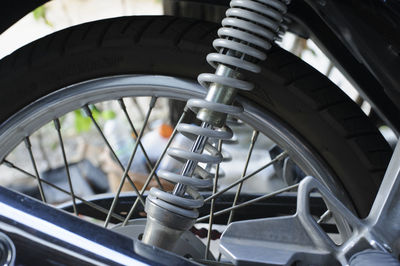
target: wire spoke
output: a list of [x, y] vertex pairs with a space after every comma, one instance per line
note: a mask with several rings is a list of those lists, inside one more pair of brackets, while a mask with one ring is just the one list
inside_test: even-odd
[[205, 199], [205, 201], [208, 201], [219, 196], [237, 185], [256, 175], [256, 174], [260, 172], [269, 166], [287, 157], [288, 155], [286, 151], [283, 152], [277, 156], [272, 160], [263, 166], [259, 168], [250, 174], [247, 175], [241, 178], [234, 182], [230, 185], [226, 187], [220, 191]]
[[[106, 145], [109, 149], [111, 151], [112, 155], [119, 165], [123, 172], [124, 170], [125, 172], [125, 168], [121, 162], [105, 136], [103, 132], [97, 122], [94, 118], [92, 113], [90, 109], [86, 104], [83, 108], [83, 109], [87, 115], [91, 120], [95, 126], [95, 127], [101, 136]], [[127, 175], [126, 175], [129, 182], [133, 188], [136, 193], [138, 193], [138, 192], [137, 188], [128, 173]], [[144, 201], [141, 197], [141, 201], [144, 206]]]
[[[259, 134], [260, 133], [256, 130], [253, 130], [253, 132], [247, 155], [245, 165], [242, 174], [242, 178], [246, 175], [251, 156], [257, 139]], [[236, 205], [241, 192], [241, 191], [244, 181], [240, 183], [235, 194], [234, 201], [233, 199], [232, 207]], [[229, 215], [228, 222], [227, 220], [227, 225], [228, 225], [232, 222], [234, 214], [234, 210], [232, 210]], [[222, 255], [223, 254], [219, 252], [218, 259], [216, 260], [220, 261]]]
[[[138, 134], [127, 111], [126, 106], [122, 98], [117, 100], [121, 108], [124, 113], [127, 120], [136, 139], [138, 138]], [[146, 164], [149, 170], [153, 169], [153, 168], [152, 164], [144, 147], [141, 141], [136, 141], [138, 142], [141, 149], [146, 160]], [[154, 176], [158, 185], [160, 189], [164, 190], [159, 178], [157, 174], [155, 172]]]
[[[252, 136], [248, 152], [244, 168], [242, 174], [242, 178], [246, 175], [248, 167], [250, 160], [256, 141], [258, 137], [259, 133], [258, 131], [254, 130]], [[241, 191], [244, 181], [240, 183], [237, 189], [232, 206], [235, 206], [240, 195]], [[234, 210], [233, 209], [230, 213], [227, 224], [230, 224], [233, 218], [234, 214]]]
[[72, 198], [73, 208], [75, 215], [78, 215], [78, 213], [76, 205], [75, 194], [73, 188], [70, 172], [68, 163], [66, 155], [64, 143], [61, 133], [61, 125], [59, 120], [58, 118], [54, 120], [54, 125], [56, 129], [58, 135], [59, 141], [61, 148], [63, 158], [65, 169]]
[[[205, 257], [204, 257], [206, 260], [209, 259], [208, 256], [210, 248], [210, 244], [212, 229], [213, 224], [214, 212], [215, 199], [212, 199], [211, 202], [210, 211], [210, 215], [208, 228], [207, 241], [205, 253]], [[219, 172], [220, 167], [220, 163], [219, 162], [216, 166], [216, 170], [214, 178], [213, 190], [213, 194], [215, 194], [217, 189], [218, 184]], [[222, 140], [219, 140], [218, 143], [218, 151], [221, 152], [222, 148]]]
[[[230, 207], [214, 213], [214, 217], [228, 212], [234, 210], [247, 206], [262, 200], [275, 196], [298, 187], [299, 183], [292, 185], [275, 191], [259, 197], [253, 199], [240, 204], [235, 206]], [[211, 215], [207, 215], [197, 219], [196, 222], [201, 222], [209, 218], [210, 216]]]
[[[107, 215], [108, 211], [108, 210], [96, 204], [86, 200], [76, 195], [75, 194], [75, 198], [88, 206], [93, 208]], [[7, 160], [4, 160], [3, 163], [8, 167], [16, 170], [22, 173], [31, 178], [36, 179], [35, 175], [32, 174], [17, 166], [11, 162]], [[41, 182], [57, 190], [70, 196], [72, 196], [71, 193], [41, 178]], [[118, 220], [123, 221], [123, 217], [114, 213], [113, 212], [113, 217]]]
[[[148, 176], [142, 189], [141, 190], [140, 194], [142, 197], [144, 193], [152, 179], [155, 173], [166, 153], [174, 138], [177, 133], [177, 127], [175, 127], [162, 153], [157, 161], [154, 166], [152, 170]], [[136, 208], [139, 201], [139, 199], [137, 198], [131, 208], [123, 224], [123, 226], [125, 226], [133, 214]], [[177, 125], [181, 123], [185, 117], [188, 111], [187, 107], [185, 107], [183, 112], [180, 118], [177, 123]]]
[[31, 162], [34, 169], [36, 175], [35, 177], [38, 183], [38, 186], [42, 201], [45, 202], [46, 202], [46, 198], [44, 193], [40, 176], [32, 150], [32, 146], [29, 137], [26, 137], [24, 141], [25, 143], [25, 145], [28, 150]]
[[332, 213], [329, 209], [324, 213], [322, 214], [320, 218], [319, 218], [317, 222], [318, 224], [322, 223], [326, 221], [332, 217]]
[[[111, 216], [111, 214], [114, 210], [118, 201], [118, 198], [121, 192], [123, 186], [127, 177], [128, 177], [128, 173], [140, 142], [146, 128], [149, 118], [154, 107], [157, 99], [156, 97], [152, 97], [149, 106], [149, 108], [146, 115], [143, 126], [137, 138], [135, 143], [134, 148], [129, 159], [126, 169], [125, 169], [118, 188], [115, 196], [113, 200], [109, 211], [109, 215], [108, 215], [104, 224], [105, 227], [107, 227], [109, 223]], [[137, 190], [136, 185], [135, 187], [135, 191], [138, 195], [138, 199], [142, 202], [143, 206], [145, 206], [141, 193]]]

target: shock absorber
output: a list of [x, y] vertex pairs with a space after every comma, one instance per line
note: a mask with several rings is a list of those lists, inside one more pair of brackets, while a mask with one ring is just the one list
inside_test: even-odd
[[198, 165], [198, 163], [217, 164], [223, 160], [221, 153], [207, 140], [211, 139], [226, 140], [231, 138], [233, 134], [231, 129], [224, 125], [228, 114], [237, 114], [243, 111], [242, 107], [233, 103], [238, 90], [251, 91], [255, 85], [242, 79], [241, 70], [259, 73], [261, 69], [257, 62], [267, 59], [266, 52], [285, 30], [283, 23], [285, 14], [290, 0], [231, 0], [230, 5], [222, 22], [222, 26], [218, 31], [219, 38], [212, 43], [217, 52], [207, 55], [207, 62], [216, 69], [214, 73], [203, 73], [198, 76], [198, 82], [209, 91], [204, 99], [190, 99], [186, 105], [197, 114], [197, 118], [202, 121], [201, 126], [186, 124], [177, 124], [177, 130], [186, 137], [194, 141], [190, 151], [172, 148], [167, 151], [170, 156], [185, 163], [180, 174], [159, 170], [157, 175], [176, 184], [174, 189], [171, 193], [152, 188], [146, 200], [147, 223], [142, 240], [145, 243], [169, 250], [173, 250], [174, 245], [182, 233], [192, 227], [198, 215], [197, 209], [203, 205], [204, 200], [196, 188], [206, 188], [212, 186], [212, 174]]

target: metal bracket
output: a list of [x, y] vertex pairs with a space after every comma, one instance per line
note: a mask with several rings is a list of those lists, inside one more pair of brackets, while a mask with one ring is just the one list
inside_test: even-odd
[[[395, 150], [373, 206], [368, 217], [362, 220], [357, 217], [323, 185], [313, 177], [307, 177], [302, 180], [298, 189], [297, 208], [296, 214], [290, 216], [243, 221], [230, 224], [220, 240], [220, 248], [222, 253], [237, 264], [244, 265], [264, 264], [273, 265], [290, 265], [296, 262], [317, 265], [348, 265], [351, 256], [360, 251], [367, 249], [378, 249], [398, 256], [400, 248], [400, 141]], [[327, 205], [328, 209], [332, 212], [343, 241], [340, 245], [334, 243], [330, 237], [326, 234], [310, 214], [310, 196], [311, 192], [319, 192]]]

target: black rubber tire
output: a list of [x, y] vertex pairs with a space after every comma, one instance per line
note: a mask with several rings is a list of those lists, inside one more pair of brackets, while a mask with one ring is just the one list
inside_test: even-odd
[[[86, 80], [110, 75], [136, 73], [169, 75], [195, 79], [199, 73], [212, 71], [205, 61], [206, 54], [213, 50], [211, 44], [215, 36], [218, 25], [207, 22], [171, 17], [123, 17], [78, 25], [47, 36], [20, 49], [0, 62], [0, 86], [1, 90], [0, 105], [0, 124], [25, 106], [39, 98], [66, 86]], [[378, 131], [359, 108], [344, 93], [325, 77], [298, 58], [278, 47], [273, 47], [266, 62], [262, 63], [262, 73], [258, 75], [248, 74], [248, 79], [256, 83], [256, 89], [244, 96], [274, 114], [291, 127], [318, 153], [333, 170], [352, 199], [360, 215], [365, 216], [368, 212], [378, 188], [392, 152], [388, 145]]]
[[208, 2], [202, 0], [198, 1], [172, 0], [163, 0], [163, 6], [164, 14], [179, 17], [198, 19], [207, 21], [211, 22], [220, 23], [225, 16], [225, 13], [229, 6], [229, 0], [208, 1]]

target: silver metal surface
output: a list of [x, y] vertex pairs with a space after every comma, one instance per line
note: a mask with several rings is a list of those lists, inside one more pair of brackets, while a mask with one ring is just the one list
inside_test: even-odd
[[[210, 247], [211, 241], [211, 237], [213, 226], [214, 220], [213, 222], [214, 214], [214, 208], [215, 202], [213, 199], [211, 202], [210, 213], [210, 215], [208, 227], [207, 240], [206, 249], [204, 255], [204, 259], [209, 259]], [[219, 177], [220, 164], [217, 164], [214, 178], [213, 188], [212, 193], [215, 194], [217, 190]], [[221, 152], [222, 148], [222, 140], [219, 140], [218, 143], [218, 151]]]
[[285, 152], [283, 152], [277, 156], [272, 160], [251, 173], [244, 176], [227, 186], [220, 190], [216, 193], [209, 197], [204, 200], [207, 201], [208, 201], [213, 199], [226, 192], [237, 185], [239, 185], [241, 184], [248, 179], [252, 177], [269, 166], [287, 157], [289, 155]]
[[[101, 212], [104, 214], [108, 214], [109, 210], [90, 201], [81, 197], [74, 195], [75, 198], [79, 200], [84, 204], [91, 207], [92, 208]], [[32, 174], [24, 170], [12, 163], [4, 159], [3, 163], [7, 166], [20, 172], [28, 177], [35, 179], [37, 178]], [[41, 182], [63, 193], [72, 197], [72, 193], [43, 179], [41, 179]], [[120, 221], [123, 221], [124, 219], [123, 217], [114, 213], [112, 213], [112, 217]], [[59, 206], [62, 210], [63, 208]]]
[[381, 243], [387, 251], [392, 252], [398, 257], [400, 253], [400, 142], [398, 142], [388, 167], [369, 215], [365, 221], [367, 225], [381, 235], [384, 240]]
[[5, 234], [1, 232], [0, 233], [0, 265], [9, 266], [9, 265], [13, 266], [15, 262], [16, 252], [15, 246], [12, 240]]
[[[137, 76], [120, 76], [100, 79], [86, 82], [66, 88], [37, 101], [21, 111], [5, 123], [0, 130], [0, 144], [5, 144], [0, 152], [0, 158], [4, 158], [6, 154], [22, 140], [44, 124], [70, 111], [89, 104], [105, 100], [116, 99], [123, 97], [150, 96], [174, 98], [184, 100], [194, 97], [202, 97], [204, 91], [193, 82], [164, 76]], [[238, 102], [243, 106], [244, 112], [234, 116], [247, 123], [254, 128], [267, 135], [279, 145], [290, 153], [291, 158], [307, 173], [318, 177], [334, 191], [340, 197], [344, 194], [320, 159], [294, 133], [285, 128], [278, 120], [263, 110], [258, 109], [241, 97], [237, 97]]]
[[37, 180], [38, 186], [38, 187], [42, 201], [45, 202], [46, 202], [46, 198], [44, 193], [42, 184], [42, 180], [39, 173], [35, 159], [32, 150], [32, 146], [29, 137], [24, 138], [25, 146], [27, 148], [32, 165], [33, 168], [35, 172], [35, 179]]
[[[219, 65], [216, 69], [215, 74], [202, 74], [198, 76], [199, 83], [203, 86], [208, 86], [208, 93], [201, 105], [195, 106], [200, 108], [197, 114], [198, 119], [217, 127], [222, 127], [225, 123], [227, 113], [233, 113], [230, 106], [233, 102], [237, 91], [235, 85], [238, 81], [239, 73], [224, 65]], [[217, 111], [221, 107], [226, 109], [226, 111]], [[252, 83], [246, 82], [246, 85]], [[231, 86], [227, 86], [228, 83]], [[239, 79], [239, 84], [241, 84]]]
[[[39, 202], [0, 187], [1, 192], [0, 205], [0, 231], [5, 232], [9, 238], [18, 240], [18, 244], [23, 244], [19, 247], [28, 246], [32, 249], [18, 249], [18, 254], [23, 251], [23, 256], [27, 258], [31, 257], [35, 258], [35, 253], [45, 251], [48, 257], [51, 258], [52, 252], [69, 257], [70, 263], [76, 262], [76, 260], [94, 265], [105, 265], [111, 263], [117, 263], [121, 265], [145, 265], [146, 260], [138, 256], [132, 252], [129, 256], [123, 249], [119, 250], [119, 246], [114, 243], [111, 237], [109, 243], [104, 245], [101, 242], [102, 237], [92, 233], [97, 229], [105, 230], [94, 225], [56, 209], [45, 205]], [[121, 239], [121, 243], [126, 242], [125, 239]], [[106, 232], [109, 238], [111, 232]], [[57, 258], [52, 261], [57, 264]], [[34, 259], [31, 263], [35, 263]]]
[[[170, 149], [168, 153], [171, 157], [186, 159], [186, 162], [180, 174], [181, 182], [178, 182], [173, 191], [173, 195], [183, 197], [187, 189], [187, 184], [184, 184], [184, 180], [192, 179], [191, 178], [197, 166], [198, 162], [209, 163], [213, 161], [216, 163], [219, 159], [222, 160], [222, 157], [212, 156], [202, 154], [207, 141], [208, 141], [208, 137], [203, 135], [198, 135], [192, 146], [190, 151], [187, 151], [179, 149]], [[210, 127], [208, 124], [203, 122], [200, 128], [204, 130]]]
[[[152, 96], [172, 98], [186, 101], [192, 98], [204, 98], [205, 90], [195, 82], [179, 78], [165, 76], [145, 75], [128, 75], [126, 76], [114, 76], [92, 80], [72, 85], [40, 99], [32, 103], [3, 123], [0, 129], [0, 162], [4, 161], [5, 157], [22, 141], [41, 127], [53, 120], [64, 115], [72, 110], [79, 109], [88, 104], [126, 97]], [[312, 149], [306, 145], [296, 133], [284, 127], [278, 119], [267, 112], [254, 106], [243, 97], [237, 96], [236, 99], [239, 104], [244, 107], [244, 111], [235, 115], [237, 119], [244, 121], [252, 127], [264, 134], [289, 153], [291, 157], [304, 172], [315, 177], [329, 187], [332, 192], [350, 207], [351, 203], [329, 169]]]
[[[168, 76], [146, 75], [127, 75], [125, 76], [114, 76], [91, 80], [72, 85], [35, 101], [4, 122], [0, 130], [0, 161], [4, 160], [7, 154], [13, 150], [18, 144], [41, 127], [55, 118], [60, 117], [73, 110], [78, 109], [88, 104], [127, 97], [154, 96], [172, 98], [184, 101], [195, 98], [203, 98], [206, 90], [193, 81]], [[233, 116], [244, 122], [267, 136], [290, 154], [290, 158], [307, 174], [315, 177], [322, 182], [339, 198], [349, 206], [351, 206], [351, 202], [328, 168], [313, 150], [308, 147], [295, 132], [285, 128], [279, 120], [266, 111], [253, 106], [251, 102], [238, 95], [235, 100], [244, 107], [244, 111]]]
[[[137, 139], [139, 134], [138, 134], [130, 116], [128, 113], [126, 106], [123, 99], [121, 98], [122, 99], [118, 99], [118, 103], [124, 114], [126, 119], [128, 122], [133, 133], [135, 138]], [[138, 142], [142, 152], [144, 156], [146, 161], [146, 165], [150, 171], [152, 171], [154, 167], [151, 162], [149, 157], [146, 151], [143, 146], [142, 142], [140, 141], [136, 141]], [[152, 179], [153, 175], [160, 189], [163, 189], [163, 187], [156, 173], [153, 173], [151, 176]], [[136, 99], [135, 98], [131, 99], [136, 101]], [[145, 119], [144, 117], [143, 121]], [[151, 181], [150, 179], [149, 183]]]
[[[111, 218], [111, 214], [112, 214], [115, 208], [118, 201], [119, 196], [122, 190], [122, 188], [125, 182], [126, 178], [130, 179], [128, 175], [128, 173], [140, 143], [146, 127], [148, 123], [149, 118], [157, 100], [157, 98], [153, 96], [150, 102], [149, 108], [145, 117], [143, 126], [138, 136], [133, 149], [129, 158], [128, 163], [121, 178], [119, 185], [109, 211], [109, 212], [105, 221], [105, 227], [107, 227], [109, 223]], [[133, 186], [137, 194], [140, 201], [143, 205], [143, 199], [141, 194], [138, 190], [134, 184]]]
[[[221, 251], [225, 256], [238, 263], [254, 263], [280, 265], [290, 265], [297, 261], [305, 264], [326, 265], [338, 265], [337, 251], [340, 249], [319, 226], [309, 212], [309, 196], [311, 192], [317, 190], [326, 201], [327, 205], [335, 209], [344, 207], [343, 205], [335, 206], [332, 204], [341, 203], [330, 198], [329, 193], [320, 183], [311, 177], [307, 177], [301, 181], [298, 191], [297, 211], [295, 215], [291, 216], [261, 219], [246, 221], [232, 223], [225, 231], [220, 241]], [[347, 214], [353, 215], [346, 208]]]
[[[330, 265], [348, 265], [351, 257], [361, 251], [368, 249], [375, 249], [390, 253], [397, 259], [400, 252], [400, 142], [398, 142], [390, 163], [372, 208], [368, 217], [362, 220], [357, 217], [317, 180], [311, 177], [307, 177], [301, 181], [298, 191], [297, 210], [296, 214], [291, 216], [253, 220], [232, 223], [223, 234], [220, 243], [222, 253], [236, 263], [254, 263], [280, 265], [290, 265], [295, 262], [300, 262], [305, 264]], [[318, 222], [310, 214], [309, 198], [311, 192], [319, 192], [330, 210]], [[318, 223], [332, 213], [344, 243], [337, 245], [322, 229]]]
[[163, 264], [167, 261], [173, 265], [193, 265], [192, 262], [182, 257], [144, 244], [103, 228], [38, 201], [7, 189], [0, 187], [0, 231], [6, 234], [14, 243], [17, 252], [16, 263], [20, 265], [41, 265], [45, 262], [57, 265], [156, 265]]
[[[129, 174], [128, 175], [129, 168], [125, 168], [106, 137], [103, 132], [93, 115], [92, 112], [87, 104], [82, 107], [83, 110], [86, 114], [91, 120], [93, 124], [111, 153], [113, 157], [116, 161], [123, 172], [124, 172], [123, 177], [123, 181], [128, 180], [130, 184], [133, 189], [138, 195], [140, 201], [143, 205], [144, 207], [145, 203], [142, 197], [141, 197], [137, 188]], [[136, 147], [135, 152], [137, 148], [137, 144], [136, 143]]]
[[63, 159], [64, 164], [68, 182], [69, 187], [70, 191], [70, 194], [72, 198], [73, 208], [75, 215], [78, 215], [78, 212], [76, 206], [76, 199], [72, 184], [70, 172], [67, 157], [65, 151], [64, 141], [63, 140], [61, 132], [61, 125], [59, 120], [58, 118], [54, 120], [54, 124], [56, 129], [59, 140], [60, 145], [62, 153]]
[[[175, 127], [172, 133], [170, 138], [167, 143], [163, 151], [152, 169], [145, 182], [141, 191], [140, 190], [141, 195], [143, 195], [147, 188], [153, 176], [155, 176], [155, 173], [164, 157], [174, 138], [177, 133], [177, 128]], [[129, 212], [124, 221], [123, 225], [126, 225], [133, 214], [138, 204], [139, 200], [137, 197]], [[178, 119], [178, 124], [184, 119], [187, 113], [187, 108], [185, 108], [179, 120]]]
[[[210, 130], [205, 134], [206, 129], [222, 128], [225, 124], [226, 118], [236, 107], [232, 105], [238, 90], [251, 90], [254, 86], [246, 81], [241, 80], [239, 70], [245, 70], [256, 73], [260, 73], [261, 67], [254, 63], [267, 57], [264, 51], [270, 49], [274, 40], [278, 37], [280, 25], [283, 21], [283, 15], [286, 11], [286, 4], [278, 0], [273, 0], [261, 2], [251, 0], [247, 1], [238, 1], [232, 0], [226, 14], [226, 18], [222, 20], [222, 27], [218, 32], [220, 39], [217, 40], [215, 47], [218, 52], [207, 55], [207, 62], [216, 69], [214, 74], [207, 73], [199, 75], [198, 79], [200, 84], [208, 89], [207, 95], [203, 101], [194, 100], [198, 103], [194, 104], [193, 100], [188, 102], [187, 106], [197, 113], [197, 118], [203, 123], [197, 132], [197, 138], [194, 142], [190, 151], [177, 150], [173, 151], [173, 156], [187, 160], [179, 175], [171, 173], [160, 172], [159, 175], [163, 178], [177, 183], [171, 195], [167, 193], [158, 193], [156, 206], [163, 204], [163, 210], [168, 210], [174, 213], [179, 213], [188, 218], [196, 219], [192, 201], [199, 203], [203, 200], [192, 192], [199, 186], [198, 182], [189, 180], [193, 175], [198, 163], [218, 164], [223, 160], [219, 152], [209, 155], [202, 153], [209, 138], [219, 139], [217, 134], [212, 135]], [[176, 236], [176, 232], [164, 228], [161, 234], [154, 224], [165, 227], [164, 219], [169, 219], [165, 216], [161, 219], [157, 219], [158, 223], [148, 222], [148, 226], [154, 227], [153, 237], [159, 240], [162, 234], [169, 241]], [[146, 225], [146, 242], [156, 242], [148, 240], [152, 237]], [[152, 189], [148, 201], [155, 198], [156, 189]], [[183, 198], [186, 192], [194, 199], [189, 201]], [[150, 221], [153, 221], [153, 217], [149, 217]], [[183, 131], [184, 127], [177, 130]], [[232, 138], [231, 134], [228, 139]]]
[[208, 89], [208, 93], [197, 115], [200, 120], [217, 127], [222, 127], [225, 123], [227, 113], [216, 110], [221, 109], [221, 105], [232, 105], [238, 90], [244, 90], [249, 91], [253, 89], [254, 85], [247, 81], [242, 80], [239, 70], [244, 70], [256, 73], [261, 72], [261, 67], [257, 65], [257, 61], [264, 60], [267, 58], [265, 51], [271, 48], [272, 44], [279, 36], [284, 13], [286, 13], [287, 3], [279, 0], [272, 0], [259, 2], [251, 0], [247, 1], [233, 0], [230, 3], [230, 7], [226, 12], [226, 17], [222, 21], [222, 27], [217, 31], [219, 38], [212, 43], [218, 53], [212, 53], [207, 55], [207, 62], [216, 69], [215, 73], [203, 73], [198, 76], [198, 80], [201, 85]]
[[[191, 228], [196, 220], [192, 217], [190, 217], [191, 213], [190, 211], [187, 215], [182, 208], [175, 208], [179, 213], [172, 212], [170, 206], [164, 204], [164, 201], [158, 199], [150, 192], [150, 193], [146, 200], [146, 206], [145, 210], [147, 214], [147, 219], [142, 241], [143, 243], [165, 249], [170, 251], [174, 250], [178, 240], [184, 232]], [[156, 204], [163, 204], [162, 206]]]
[[[192, 233], [186, 230], [177, 241], [175, 246], [172, 252], [185, 257], [189, 257], [195, 259], [202, 259], [206, 251], [206, 247], [202, 241]], [[143, 219], [137, 219], [131, 220], [125, 225], [119, 224], [111, 228], [111, 230], [120, 234], [131, 238], [136, 240], [138, 239], [142, 239], [147, 219], [141, 218]], [[212, 254], [208, 252], [209, 259], [213, 259]]]
[[[275, 191], [262, 196], [257, 197], [253, 199], [242, 203], [219, 211], [214, 213], [213, 216], [217, 216], [246, 206], [250, 205], [263, 200], [280, 194], [297, 188], [299, 184], [295, 184], [290, 186], [289, 186]], [[197, 219], [197, 222], [201, 222], [205, 220], [209, 219], [210, 215], [206, 215]], [[208, 197], [212, 200], [216, 197]]]

